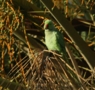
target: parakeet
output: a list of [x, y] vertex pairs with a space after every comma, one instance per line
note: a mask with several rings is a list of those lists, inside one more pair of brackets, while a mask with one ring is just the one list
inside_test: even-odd
[[53, 24], [52, 20], [47, 19], [43, 21], [45, 22], [44, 23], [45, 37], [45, 43], [49, 51], [50, 50], [59, 52], [59, 55], [60, 53], [65, 60], [66, 51], [65, 48], [65, 44], [63, 36], [61, 32], [55, 28], [54, 23]]
[[[48, 49], [49, 50], [60, 52], [58, 53], [61, 54], [64, 61], [65, 59], [65, 62], [69, 64], [71, 66], [72, 66], [68, 59], [68, 57], [65, 47], [65, 43], [62, 33], [58, 30], [56, 29], [52, 21], [53, 20], [46, 19], [45, 21], [44, 19], [44, 23], [45, 37], [45, 42]], [[76, 76], [75, 75], [72, 71], [67, 68], [67, 72], [72, 76]], [[64, 74], [63, 77], [65, 78]]]

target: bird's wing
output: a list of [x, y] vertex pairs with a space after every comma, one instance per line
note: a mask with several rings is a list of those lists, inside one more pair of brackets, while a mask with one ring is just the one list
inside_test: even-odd
[[62, 34], [60, 33], [62, 32], [57, 31], [56, 38], [59, 45], [60, 51], [64, 53], [66, 53], [65, 46], [65, 42]]

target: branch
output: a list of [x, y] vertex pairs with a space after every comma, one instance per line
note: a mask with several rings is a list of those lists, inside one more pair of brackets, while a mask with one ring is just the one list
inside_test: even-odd
[[95, 66], [94, 60], [95, 62], [95, 55], [93, 51], [92, 53], [92, 51], [82, 39], [78, 34], [71, 24], [70, 23], [65, 17], [65, 16], [61, 14], [61, 13], [55, 6], [54, 10], [51, 10], [53, 5], [54, 4], [50, 1], [52, 0], [42, 0], [40, 1], [44, 4], [42, 5], [45, 5], [50, 12], [51, 14], [59, 24], [62, 28], [64, 31], [64, 28], [66, 33], [70, 38], [77, 46], [78, 47], [76, 47], [83, 57], [92, 71], [93, 71], [93, 67]]

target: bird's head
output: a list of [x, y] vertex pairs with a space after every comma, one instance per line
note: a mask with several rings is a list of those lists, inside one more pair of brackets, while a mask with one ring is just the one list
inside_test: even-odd
[[55, 28], [53, 22], [51, 20], [47, 19], [45, 20], [44, 21], [44, 27], [45, 31], [47, 29], [53, 30]]

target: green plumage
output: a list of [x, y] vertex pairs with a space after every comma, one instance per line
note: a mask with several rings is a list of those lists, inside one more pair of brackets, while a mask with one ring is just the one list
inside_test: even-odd
[[[63, 59], [67, 62], [65, 63], [67, 63], [71, 66], [72, 66], [68, 59], [67, 53], [66, 52], [64, 39], [62, 34], [60, 34], [62, 33], [58, 31], [55, 27], [52, 21], [50, 20], [45, 20], [44, 22], [45, 36], [45, 42], [48, 49], [49, 50], [51, 50], [59, 52], [59, 54], [61, 54]], [[76, 75], [70, 70], [67, 68], [67, 72], [72, 76], [76, 77], [75, 79], [77, 82], [76, 78], [77, 79]]]
[[66, 55], [65, 45], [63, 35], [62, 36], [61, 32], [58, 31], [55, 27], [52, 21], [50, 20], [45, 20], [44, 22], [45, 36], [45, 42], [48, 49], [51, 50], [59, 52], [63, 57]]

